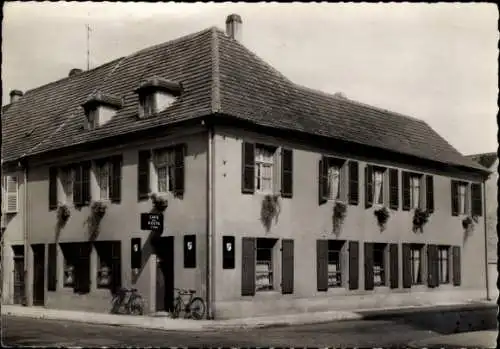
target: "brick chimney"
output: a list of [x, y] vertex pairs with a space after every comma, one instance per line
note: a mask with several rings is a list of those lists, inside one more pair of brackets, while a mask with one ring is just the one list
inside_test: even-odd
[[241, 42], [242, 36], [242, 21], [241, 17], [237, 14], [231, 14], [227, 17], [226, 22], [226, 34], [231, 38], [237, 41]]
[[76, 68], [72, 68], [74, 69], [71, 69], [68, 76], [70, 77], [75, 76], [81, 73], [82, 71], [83, 70]]
[[10, 103], [13, 103], [17, 101], [23, 96], [23, 92], [19, 90], [12, 90], [10, 93]]

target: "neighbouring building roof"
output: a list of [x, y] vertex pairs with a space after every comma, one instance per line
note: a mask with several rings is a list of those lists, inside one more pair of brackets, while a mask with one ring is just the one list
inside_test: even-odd
[[[223, 31], [214, 27], [184, 37], [142, 50], [129, 56], [118, 59], [99, 67], [40, 87], [26, 92], [23, 97], [6, 109], [2, 118], [3, 142], [2, 155], [6, 161], [17, 159], [24, 154], [28, 156], [109, 137], [219, 113], [252, 122], [258, 125], [309, 133], [380, 148], [429, 160], [481, 170], [485, 170], [482, 166], [462, 155], [424, 121], [297, 85], [292, 82], [237, 41], [228, 37]], [[168, 108], [154, 118], [138, 119], [138, 99], [135, 91], [144, 77], [153, 76], [182, 83], [182, 95]], [[92, 130], [82, 130], [85, 114], [81, 105], [89, 96], [98, 93], [115, 96], [122, 99], [123, 104], [111, 121], [99, 128]]]
[[489, 169], [492, 165], [493, 166], [495, 162], [498, 158], [498, 154], [495, 152], [493, 152], [489, 153], [484, 153], [469, 155], [466, 157], [472, 160], [477, 162], [483, 166]]

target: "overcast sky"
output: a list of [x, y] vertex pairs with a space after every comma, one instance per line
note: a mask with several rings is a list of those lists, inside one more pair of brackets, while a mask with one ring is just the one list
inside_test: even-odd
[[7, 2], [4, 6], [2, 49], [2, 64], [3, 104], [8, 103], [8, 92], [13, 89], [28, 90], [65, 77], [71, 68], [87, 68], [87, 23], [91, 26], [90, 47], [90, 68], [144, 48], [213, 26], [224, 28], [226, 16], [231, 13], [239, 13], [243, 20], [243, 44], [296, 83], [331, 93], [341, 91], [352, 99], [419, 118], [426, 121], [463, 154], [496, 151], [498, 75], [497, 25], [498, 13], [494, 4], [303, 4], [235, 3], [213, 4], [163, 3], [85, 3], [63, 2], [21, 3]]

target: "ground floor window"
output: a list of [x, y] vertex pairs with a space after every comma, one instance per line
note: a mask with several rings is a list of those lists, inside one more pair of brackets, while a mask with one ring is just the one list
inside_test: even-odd
[[328, 288], [333, 288], [342, 287], [342, 249], [344, 241], [329, 240], [328, 243]]
[[442, 284], [446, 284], [450, 282], [449, 273], [449, 266], [450, 268], [449, 259], [449, 251], [450, 247], [448, 246], [439, 246], [438, 249], [438, 259], [439, 273], [438, 271], [439, 277], [439, 283]]
[[385, 260], [386, 244], [379, 244], [377, 243], [373, 245], [373, 270], [374, 286], [386, 286], [386, 268], [385, 264], [386, 264]]
[[95, 246], [97, 254], [97, 277], [96, 284], [98, 288], [110, 288], [111, 284], [112, 276], [112, 248], [110, 242], [96, 242]]
[[259, 238], [256, 243], [256, 266], [255, 270], [256, 274], [256, 291], [268, 291], [274, 289], [273, 283], [274, 281], [273, 276], [273, 253], [276, 240], [273, 239]]
[[76, 284], [76, 269], [78, 258], [78, 244], [74, 243], [65, 243], [60, 245], [63, 255], [63, 287], [73, 288]]
[[418, 285], [422, 284], [423, 275], [422, 266], [422, 257], [423, 245], [411, 245], [410, 249], [411, 267], [411, 279], [412, 285]]

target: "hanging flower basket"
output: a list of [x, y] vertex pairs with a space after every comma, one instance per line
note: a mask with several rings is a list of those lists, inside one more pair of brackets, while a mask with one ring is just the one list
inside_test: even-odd
[[156, 193], [154, 193], [150, 195], [151, 202], [152, 200], [154, 210], [160, 213], [165, 211], [166, 210], [168, 206], [168, 199]]
[[467, 230], [467, 231], [472, 229], [474, 225], [474, 223], [472, 218], [468, 216], [462, 220], [462, 225], [465, 230]]
[[335, 202], [334, 206], [333, 207], [333, 214], [332, 218], [333, 224], [333, 232], [337, 235], [340, 231], [340, 229], [345, 218], [347, 214], [347, 206], [345, 203], [341, 202]]
[[62, 229], [67, 222], [71, 214], [71, 212], [69, 206], [65, 204], [60, 204], [57, 209], [57, 217], [58, 229]]
[[91, 237], [95, 236], [98, 232], [100, 223], [106, 212], [107, 208], [107, 204], [101, 201], [94, 201], [91, 205], [90, 210], [90, 214], [88, 218], [87, 223], [89, 228], [89, 232]]
[[420, 209], [421, 208], [416, 208], [414, 212], [413, 223], [413, 231], [416, 232], [418, 231], [423, 232], [423, 228], [424, 226], [428, 221], [430, 214], [428, 211]]
[[377, 220], [377, 222], [382, 232], [384, 229], [385, 231], [386, 225], [390, 216], [389, 210], [388, 210], [385, 206], [381, 208], [374, 211], [374, 215], [376, 216]]
[[261, 221], [268, 232], [271, 227], [273, 220], [276, 222], [278, 221], [278, 217], [280, 213], [281, 208], [280, 206], [279, 195], [266, 195], [263, 199], [261, 209]]

